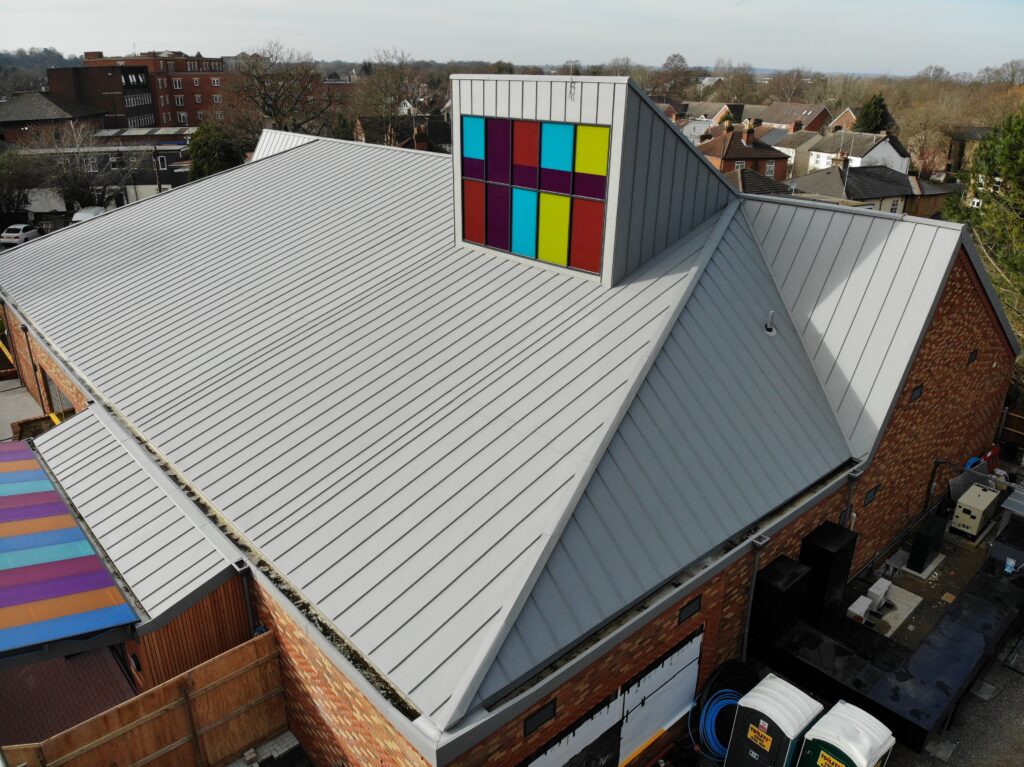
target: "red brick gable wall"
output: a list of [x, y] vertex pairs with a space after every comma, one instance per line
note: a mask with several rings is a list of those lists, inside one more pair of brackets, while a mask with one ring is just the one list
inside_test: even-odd
[[[22, 319], [4, 303], [3, 308], [3, 317], [16, 367], [22, 382], [30, 394], [38, 401], [45, 412], [53, 412], [58, 409], [58, 405], [51, 402], [41, 375], [32, 369], [31, 361], [55, 383], [66, 400], [65, 407], [68, 401], [73, 405], [75, 412], [80, 412], [88, 407], [86, 395], [82, 392], [72, 378], [65, 373], [63, 366], [55, 361], [47, 348], [29, 333], [27, 341], [25, 333], [21, 329]], [[31, 343], [31, 357], [28, 349]]]

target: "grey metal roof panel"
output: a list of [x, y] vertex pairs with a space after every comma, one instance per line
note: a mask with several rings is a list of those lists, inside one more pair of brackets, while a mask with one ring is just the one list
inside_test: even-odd
[[148, 615], [148, 620], [158, 620], [187, 603], [189, 595], [199, 592], [231, 566], [230, 562], [201, 530], [197, 528], [182, 511], [178, 504], [186, 501], [183, 496], [176, 501], [166, 487], [161, 486], [144, 464], [133, 456], [126, 435], [91, 409], [74, 417], [35, 440], [37, 450]]
[[855, 457], [867, 456], [875, 445], [957, 251], [961, 228], [919, 219], [790, 202], [749, 199], [743, 207], [799, 332]]
[[[636, 385], [696, 270], [682, 244], [612, 289], [569, 273], [540, 269], [525, 260], [454, 246], [450, 156], [359, 144], [318, 140], [116, 211], [90, 224], [29, 243], [0, 264], [0, 285], [86, 378], [381, 670], [425, 713], [443, 724], [451, 715], [457, 691], [520, 598], [526, 581]], [[51, 288], [58, 271], [63, 289], [57, 296]]]
[[253, 161], [261, 159], [316, 140], [316, 137], [307, 135], [283, 131], [266, 129], [262, 132], [252, 156]]
[[[746, 220], [739, 214], [730, 223], [625, 416], [478, 694], [478, 703], [498, 695], [718, 545], [801, 492], [850, 458], [848, 449], [795, 328]], [[763, 326], [774, 309], [777, 334], [769, 337]]]

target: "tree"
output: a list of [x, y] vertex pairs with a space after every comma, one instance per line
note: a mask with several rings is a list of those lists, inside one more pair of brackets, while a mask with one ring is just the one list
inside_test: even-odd
[[301, 133], [319, 134], [326, 118], [337, 105], [337, 99], [332, 89], [323, 87], [323, 76], [318, 65], [309, 54], [287, 49], [278, 41], [272, 41], [256, 52], [239, 56], [236, 69], [225, 78], [225, 89], [231, 97], [230, 103], [233, 119], [229, 124], [245, 146], [254, 145], [262, 127]]
[[245, 153], [237, 138], [216, 123], [204, 122], [197, 130], [189, 142], [188, 151], [191, 162], [190, 179], [195, 180], [243, 164]]
[[853, 130], [870, 133], [878, 133], [886, 127], [889, 121], [889, 111], [882, 93], [876, 93], [870, 97], [860, 109], [855, 125]]
[[771, 95], [780, 101], [787, 102], [799, 101], [803, 99], [807, 83], [810, 78], [810, 73], [802, 69], [796, 68], [776, 73], [772, 78], [770, 84]]
[[[131, 157], [120, 158], [93, 137], [94, 126], [86, 122], [69, 121], [39, 135], [30, 145], [38, 169], [40, 186], [51, 189], [62, 198], [68, 211], [90, 206], [105, 206], [126, 194], [126, 186], [136, 171]], [[118, 163], [108, 162], [109, 157], [117, 157]]]
[[677, 103], [686, 99], [686, 91], [692, 79], [692, 73], [685, 57], [678, 53], [673, 53], [667, 57], [658, 74], [659, 83], [658, 88], [659, 94], [668, 101]]
[[376, 118], [379, 122], [383, 143], [390, 145], [398, 144], [399, 122], [399, 107], [404, 100], [415, 104], [417, 88], [413, 76], [411, 59], [405, 52], [394, 49], [376, 52], [375, 60], [371, 64], [371, 74], [360, 81], [357, 102], [359, 116]]
[[14, 149], [0, 153], [0, 229], [23, 219], [25, 209], [29, 201], [29, 190], [36, 186], [35, 169], [29, 156]]

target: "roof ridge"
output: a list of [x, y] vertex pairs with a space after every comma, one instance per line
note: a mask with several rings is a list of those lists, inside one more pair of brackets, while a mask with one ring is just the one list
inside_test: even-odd
[[[574, 480], [568, 503], [548, 535], [542, 550], [530, 571], [516, 600], [509, 606], [496, 631], [477, 656], [479, 660], [472, 665], [456, 686], [449, 701], [439, 713], [436, 723], [442, 729], [447, 729], [465, 714], [544, 568], [598, 465], [648, 374], [724, 235], [725, 231], [741, 207], [741, 200], [735, 198], [720, 214], [697, 257], [695, 267], [674, 308], [666, 319], [648, 353], [641, 364], [618, 413], [606, 424], [598, 446], [593, 452], [589, 462]], [[671, 246], [675, 247], [689, 239], [684, 238]], [[656, 264], [661, 258], [655, 258], [650, 264]], [[642, 277], [644, 269], [636, 274]]]

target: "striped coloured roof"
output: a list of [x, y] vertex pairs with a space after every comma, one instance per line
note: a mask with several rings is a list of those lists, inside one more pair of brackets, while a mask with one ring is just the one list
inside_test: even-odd
[[135, 613], [29, 446], [22, 442], [0, 444], [0, 654], [133, 623], [137, 620]]

